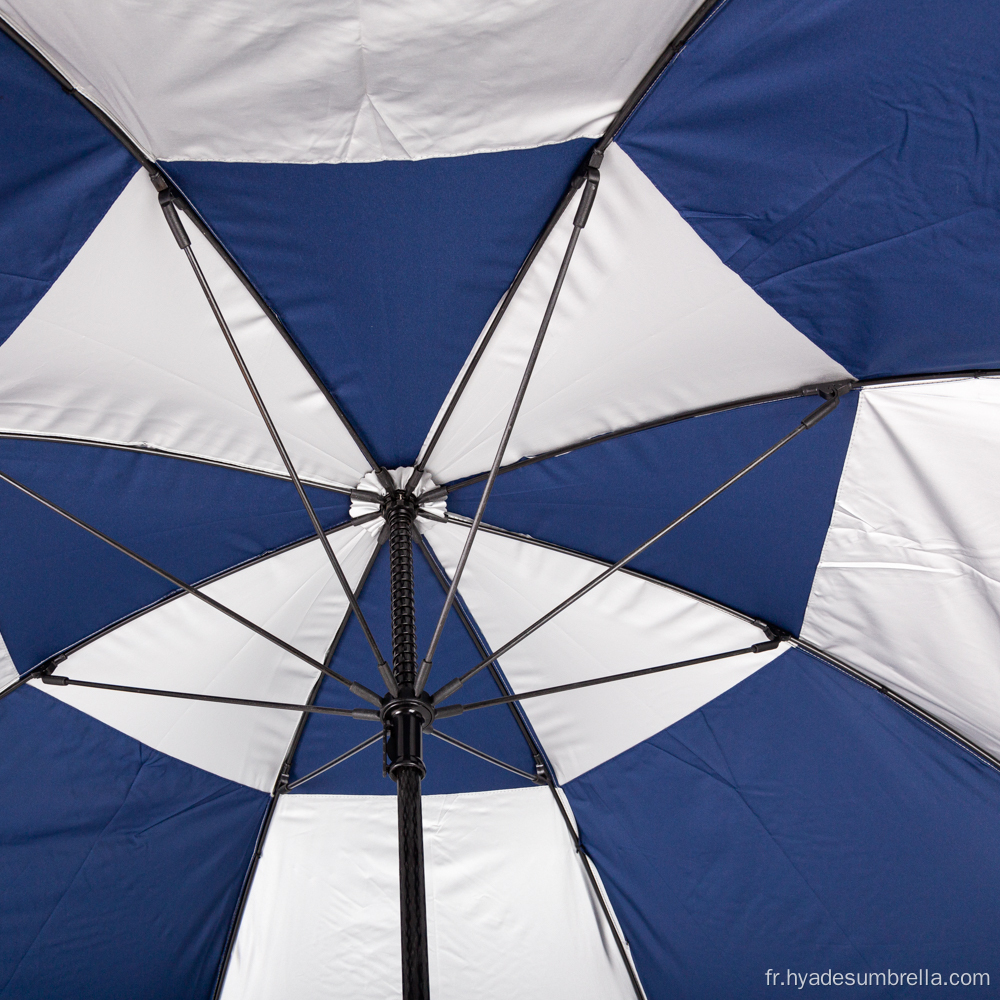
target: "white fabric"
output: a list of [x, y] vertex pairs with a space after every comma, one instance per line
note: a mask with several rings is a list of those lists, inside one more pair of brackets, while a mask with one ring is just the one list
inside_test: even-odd
[[[733, 272], [727, 268], [620, 148], [612, 144], [605, 159], [595, 205], [579, 242], [504, 459], [505, 463], [649, 420], [733, 400], [849, 377], [846, 371], [787, 322]], [[547, 241], [502, 320], [427, 465], [438, 482], [449, 482], [490, 468], [567, 244], [575, 209], [571, 206]]]
[[[148, 176], [142, 171], [136, 174], [70, 264], [0, 350], [0, 429], [153, 447], [285, 475], [284, 467], [194, 274], [169, 231]], [[300, 476], [316, 482], [353, 486], [368, 467], [352, 438], [297, 358], [224, 261], [188, 221], [192, 245]]]
[[600, 133], [697, 4], [697, 0], [594, 0], [583, 6], [570, 0], [515, 0], [501, 4], [485, 0], [291, 0], [280, 5], [259, 0], [180, 0], [146, 5], [129, 0], [105, 0], [98, 4], [75, 4], [60, 0], [1, 0], [0, 10], [87, 95], [110, 112], [149, 151], [161, 159], [326, 162], [419, 158], [534, 146]]
[[[533, 788], [428, 796], [423, 799], [424, 841], [431, 995], [437, 1000], [552, 1000], [566, 996], [586, 1000], [633, 1000], [634, 992], [548, 788]], [[330, 796], [290, 794], [278, 802], [239, 931], [222, 995], [224, 1000], [380, 1000], [400, 996], [397, 824], [395, 796]]]
[[19, 675], [3, 639], [2, 635], [0, 635], [0, 691], [4, 690], [19, 679]]
[[[498, 662], [515, 693], [741, 648], [765, 641], [760, 630], [738, 618], [658, 584], [619, 571], [507, 653]], [[641, 742], [705, 704], [768, 663], [783, 650], [779, 649], [524, 701], [522, 705], [563, 784]], [[459, 590], [492, 650], [498, 648], [605, 569], [602, 564], [482, 530], [477, 535]], [[453, 572], [468, 530], [465, 526], [433, 524], [425, 536], [450, 576]], [[436, 662], [430, 689], [435, 690], [458, 671]], [[461, 703], [461, 691], [450, 700]]]
[[840, 657], [920, 705], [992, 753], [1000, 752], [1000, 514], [1000, 380], [981, 378], [875, 388], [863, 390], [832, 519], [801, 631], [803, 637]]
[[[188, 594], [137, 617], [76, 652], [58, 667], [58, 673], [78, 679], [250, 699], [302, 703], [320, 675], [313, 667]], [[270, 792], [300, 715], [293, 711], [222, 705], [111, 691], [46, 685], [34, 680], [34, 686], [158, 750], [229, 779]], [[203, 588], [206, 594], [320, 661], [348, 608], [347, 600], [318, 539], [247, 566]], [[359, 528], [348, 528], [328, 536], [351, 585], [356, 587], [376, 545], [370, 535]]]

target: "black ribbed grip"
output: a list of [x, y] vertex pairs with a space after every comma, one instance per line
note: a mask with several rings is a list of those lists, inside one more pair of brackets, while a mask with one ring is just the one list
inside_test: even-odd
[[422, 833], [421, 778], [419, 771], [412, 768], [403, 768], [396, 774], [399, 852], [402, 977], [402, 993], [404, 1000], [430, 1000], [427, 950], [426, 913]]
[[383, 510], [389, 530], [390, 562], [390, 588], [393, 672], [398, 688], [398, 696], [383, 707], [383, 716], [386, 726], [386, 749], [390, 774], [397, 784], [398, 840], [400, 883], [402, 1000], [430, 1000], [429, 986], [421, 797], [421, 782], [424, 771], [421, 746], [422, 726], [429, 717], [414, 697], [417, 663], [411, 530], [417, 506], [411, 495], [398, 490], [386, 498]]
[[406, 688], [412, 688], [416, 678], [416, 661], [417, 657], [413, 584], [413, 564], [411, 540], [411, 529], [414, 513], [413, 501], [407, 496], [397, 493], [387, 505], [386, 518], [389, 528], [393, 672], [401, 692]]

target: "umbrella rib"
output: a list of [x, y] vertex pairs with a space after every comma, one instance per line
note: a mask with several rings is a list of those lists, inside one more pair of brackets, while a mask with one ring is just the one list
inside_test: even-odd
[[436, 705], [453, 694], [468, 680], [491, 662], [495, 661], [627, 564], [778, 451], [804, 431], [814, 426], [837, 407], [840, 398], [839, 389], [819, 407], [803, 419], [798, 426], [743, 468], [672, 521], [666, 526], [598, 575], [502, 646], [490, 656], [465, 673], [446, 684], [433, 695], [432, 700]]
[[631, 984], [638, 1000], [646, 1000], [629, 952], [614, 920], [597, 879], [591, 867], [593, 863], [576, 830], [557, 791], [555, 784], [550, 777], [548, 786], [561, 814], [576, 851], [580, 858], [586, 874], [606, 920], [630, 979]]
[[242, 920], [249, 894], [263, 851], [265, 841], [270, 829], [278, 800], [278, 795], [272, 792], [270, 797], [255, 840], [254, 849], [249, 865], [244, 877], [236, 908], [231, 919], [223, 954], [217, 973], [211, 1000], [219, 1000], [228, 970], [236, 935]]
[[219, 704], [300, 712], [310, 714], [330, 715], [353, 718], [364, 721], [378, 721], [379, 713], [373, 709], [346, 709], [322, 706], [209, 695], [191, 692], [183, 692], [83, 680], [50, 673], [41, 673], [40, 678], [45, 685], [81, 687], [86, 688]]
[[103, 127], [107, 129], [144, 168], [151, 172], [155, 169], [155, 164], [124, 127], [107, 112], [84, 94], [57, 69], [55, 65], [2, 16], [0, 16], [0, 31], [8, 37], [38, 64], [44, 70], [58, 82], [62, 89], [84, 107]]
[[[289, 477], [278, 472], [254, 468], [207, 457], [169, 450], [163, 448], [80, 437], [8, 430], [0, 430], [0, 439], [25, 440], [46, 443], [54, 443], [93, 447], [151, 455], [195, 463], [260, 476], [285, 482], [290, 481]], [[355, 491], [346, 486], [320, 482], [316, 480], [302, 479], [303, 485], [343, 495], [350, 495]]]
[[285, 786], [283, 791], [288, 792], [317, 777], [382, 739], [383, 733], [381, 729], [379, 732], [311, 772]]
[[741, 648], [635, 670], [512, 694], [463, 705], [449, 706], [438, 710], [436, 714], [438, 718], [446, 718], [473, 710], [517, 702], [531, 698], [557, 694], [612, 682], [635, 678], [694, 665], [718, 661], [747, 654], [759, 653], [777, 648], [781, 640], [774, 639]]
[[[577, 441], [526, 457], [500, 468], [499, 475], [517, 471], [528, 466], [609, 441], [695, 418], [712, 415], [755, 405], [818, 395], [828, 386], [811, 385], [788, 391], [744, 398], [654, 419]], [[478, 484], [487, 478], [488, 472], [482, 472], [445, 485], [438, 486], [424, 494], [421, 499], [428, 502], [440, 499], [456, 491]], [[861, 383], [852, 383], [852, 388], [858, 387]]]
[[[654, 419], [558, 447], [527, 457], [500, 468], [500, 475], [608, 441], [698, 417], [712, 415], [750, 406], [820, 394], [827, 386], [810, 385], [794, 390], [744, 398]], [[1000, 369], [978, 368], [972, 369], [899, 375], [855, 380], [850, 385], [851, 391], [874, 387], [920, 381], [953, 380], [997, 376]], [[440, 499], [454, 492], [477, 484], [486, 479], [488, 473], [484, 472], [432, 489], [421, 497], [425, 502]]]
[[87, 532], [189, 594], [305, 662], [348, 687], [356, 695], [373, 704], [381, 705], [380, 697], [363, 685], [352, 681], [327, 667], [312, 657], [283, 640], [138, 554], [8, 475], [0, 470], [0, 479]]
[[637, 85], [627, 99], [594, 147], [600, 153], [604, 152], [667, 67], [693, 35], [725, 0], [705, 0], [685, 23]]
[[427, 732], [437, 738], [478, 758], [519, 776], [535, 784], [547, 784], [547, 780], [537, 775], [533, 775], [473, 747], [434, 728], [430, 728]]
[[42, 666], [37, 666], [20, 675], [6, 687], [0, 690], [0, 701], [32, 680], [41, 676], [43, 671]]
[[599, 173], [596, 168], [589, 168], [583, 186], [581, 200], [574, 219], [572, 231], [516, 394], [485, 486], [433, 633], [416, 678], [415, 693], [420, 696], [431, 670], [433, 658], [480, 524], [525, 395], [564, 283], [567, 272], [582, 231], [585, 226], [597, 192]]
[[1000, 759], [962, 734], [947, 723], [881, 682], [865, 673], [838, 656], [808, 641], [793, 635], [787, 635], [782, 637], [793, 645], [836, 668], [856, 680], [878, 691], [900, 706], [925, 722], [933, 726], [954, 742], [973, 753], [994, 769], [1000, 772]]
[[271, 438], [290, 477], [351, 607], [361, 626], [383, 679], [390, 675], [389, 669], [350, 585], [323, 529], [273, 420], [266, 406], [190, 243], [186, 230], [169, 193], [162, 191], [160, 201], [167, 223], [179, 246], [183, 251], [195, 275]]

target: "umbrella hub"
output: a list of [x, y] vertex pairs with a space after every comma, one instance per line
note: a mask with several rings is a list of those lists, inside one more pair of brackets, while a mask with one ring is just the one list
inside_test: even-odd
[[[447, 513], [446, 492], [437, 486], [430, 474], [424, 472], [411, 488], [407, 490], [413, 471], [410, 466], [367, 473], [352, 491], [350, 514], [351, 518], [362, 518], [381, 513], [381, 518], [370, 520], [365, 526], [374, 535], [378, 535], [387, 523], [387, 516], [392, 496], [399, 492], [406, 493], [415, 503], [415, 515], [421, 515], [416, 522], [419, 529], [424, 518], [443, 520]], [[394, 489], [386, 491], [387, 482], [393, 483]]]

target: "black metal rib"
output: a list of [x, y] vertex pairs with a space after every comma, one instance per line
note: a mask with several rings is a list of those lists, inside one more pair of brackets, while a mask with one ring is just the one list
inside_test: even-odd
[[743, 468], [617, 562], [613, 564], [502, 646], [488, 658], [437, 691], [432, 699], [435, 704], [449, 697], [488, 663], [496, 660], [623, 567], [682, 523], [695, 513], [770, 457], [804, 431], [811, 428], [836, 408], [839, 403], [839, 395], [834, 395], [801, 421], [797, 427]]
[[[129, 452], [191, 462], [277, 480], [283, 482], [291, 482], [290, 477], [281, 473], [254, 468], [211, 458], [163, 449], [157, 447], [75, 437], [4, 430], [0, 430], [0, 439], [36, 441], [42, 443], [56, 443], [99, 448]], [[353, 495], [356, 491], [349, 487], [325, 483], [310, 479], [301, 479], [302, 483], [306, 486], [343, 495]]]
[[944, 372], [914, 373], [891, 376], [884, 376], [874, 377], [858, 380], [857, 388], [875, 387], [900, 383], [945, 380], [954, 380], [995, 376], [1000, 375], [1000, 369], [994, 368], [975, 368], [977, 369], [955, 370]]
[[600, 175], [595, 168], [588, 171], [568, 244], [564, 254], [510, 412], [488, 477], [434, 631], [417, 679], [416, 691], [419, 696], [430, 670], [433, 658], [470, 552], [507, 446], [564, 282], [567, 271], [583, 228], [586, 224], [597, 190]]
[[231, 921], [219, 969], [212, 994], [212, 1000], [219, 1000], [235, 943], [235, 937], [242, 920], [252, 883], [262, 856], [265, 842], [279, 798], [276, 794], [271, 794], [255, 840], [254, 848]]
[[[519, 707], [513, 702], [508, 705], [511, 714], [528, 747], [536, 768], [536, 772], [541, 776], [547, 776], [551, 770]], [[463, 603], [459, 594], [453, 607], [481, 659], [487, 657], [489, 652]], [[448, 577], [418, 530], [414, 529], [413, 536], [425, 560], [430, 567], [445, 594], [449, 587]], [[509, 688], [504, 682], [495, 664], [490, 662], [488, 670], [498, 690], [503, 694], [510, 694]]]
[[[582, 201], [538, 330], [506, 423], [489, 475], [456, 567], [450, 586], [417, 677], [415, 689], [417, 696], [421, 693], [431, 670], [433, 658], [480, 524], [525, 395], [581, 233], [590, 210]], [[581, 197], [592, 202], [597, 189], [596, 170], [592, 178], [588, 178]]]
[[548, 785], [557, 805], [588, 878], [629, 976], [637, 1000], [646, 1000], [630, 955], [605, 899], [600, 885], [592, 868], [592, 862], [567, 812], [554, 783], [550, 777]]
[[335, 758], [309, 773], [285, 786], [285, 791], [289, 792], [338, 765], [361, 751], [383, 739], [383, 733], [381, 727], [377, 733]]
[[99, 106], [79, 91], [54, 65], [46, 56], [4, 19], [0, 16], [0, 30], [16, 44], [57, 81], [64, 91], [75, 99], [111, 133], [142, 166], [151, 171], [155, 169], [155, 164], [121, 125]]
[[[262, 854], [265, 841], [278, 798], [287, 782], [294, 757], [301, 739], [308, 714], [302, 714], [285, 754], [271, 793], [271, 797], [255, 843], [254, 853], [251, 858], [231, 920], [212, 995], [212, 1000], [219, 1000], [249, 895]], [[324, 664], [328, 668], [339, 645], [350, 619], [350, 612], [344, 615], [323, 659]], [[356, 590], [357, 595], [361, 593], [377, 559], [381, 546], [375, 548]], [[317, 678], [305, 704], [313, 705], [323, 681], [322, 675]]]
[[595, 146], [596, 150], [603, 153], [654, 85], [660, 76], [693, 35], [726, 0], [705, 0], [699, 8], [694, 12], [632, 92]]
[[331, 670], [312, 657], [259, 626], [123, 545], [1, 471], [0, 479], [110, 546], [194, 597], [329, 676], [348, 687], [353, 693], [373, 704], [380, 705], [381, 701], [378, 696], [367, 688]]
[[[813, 384], [805, 387], [789, 391], [756, 396], [705, 407], [647, 421], [578, 441], [523, 458], [499, 469], [501, 475], [553, 458], [562, 456], [594, 445], [678, 422], [760, 404], [818, 395], [821, 387]], [[436, 488], [427, 492], [422, 499], [432, 501], [456, 491], [483, 481], [489, 473], [483, 472]]]
[[873, 678], [841, 658], [804, 639], [789, 635], [786, 641], [836, 668], [869, 687], [874, 688], [904, 709], [934, 727], [947, 737], [966, 750], [973, 753], [996, 770], [1000, 771], [1000, 759], [963, 735], [947, 723], [881, 682]]
[[32, 680], [42, 675], [43, 672], [41, 667], [35, 667], [21, 675], [4, 689], [0, 690], [0, 701], [12, 693]]
[[765, 641], [742, 648], [709, 655], [620, 673], [517, 693], [466, 704], [446, 707], [437, 711], [437, 718], [447, 718], [477, 709], [490, 707], [522, 701], [531, 698], [552, 695], [613, 682], [645, 676], [699, 664], [713, 662], [738, 656], [772, 650], [778, 647], [780, 640], [774, 639]]
[[298, 704], [192, 693], [82, 680], [61, 675], [49, 674], [41, 674], [41, 681], [47, 685], [81, 687], [85, 688], [120, 692], [229, 705], [290, 711], [347, 717], [364, 721], [379, 721], [378, 711], [366, 709], [346, 709], [302, 704]]
[[546, 779], [536, 775], [530, 774], [520, 769], [471, 746], [438, 730], [431, 728], [428, 732], [437, 738], [478, 758], [519, 776], [535, 784], [547, 784]]
[[273, 420], [267, 408], [210, 286], [199, 264], [175, 207], [167, 201], [163, 206], [167, 221], [190, 264], [209, 305], [271, 438], [290, 477], [351, 607], [360, 624], [381, 672], [386, 673], [385, 660], [382, 654], [339, 562], [322, 527]]
[[[578, 441], [524, 458], [499, 469], [500, 475], [556, 457], [611, 440], [694, 418], [711, 415], [745, 407], [820, 394], [822, 386], [810, 385], [799, 389], [744, 398], [701, 408], [647, 421]], [[1000, 375], [1000, 369], [981, 369], [975, 369], [881, 377], [857, 380], [851, 386], [851, 391], [859, 391], [865, 388], [900, 383], [985, 377]], [[432, 501], [464, 488], [486, 480], [488, 473], [484, 472], [435, 488], [423, 496], [424, 501]]]

